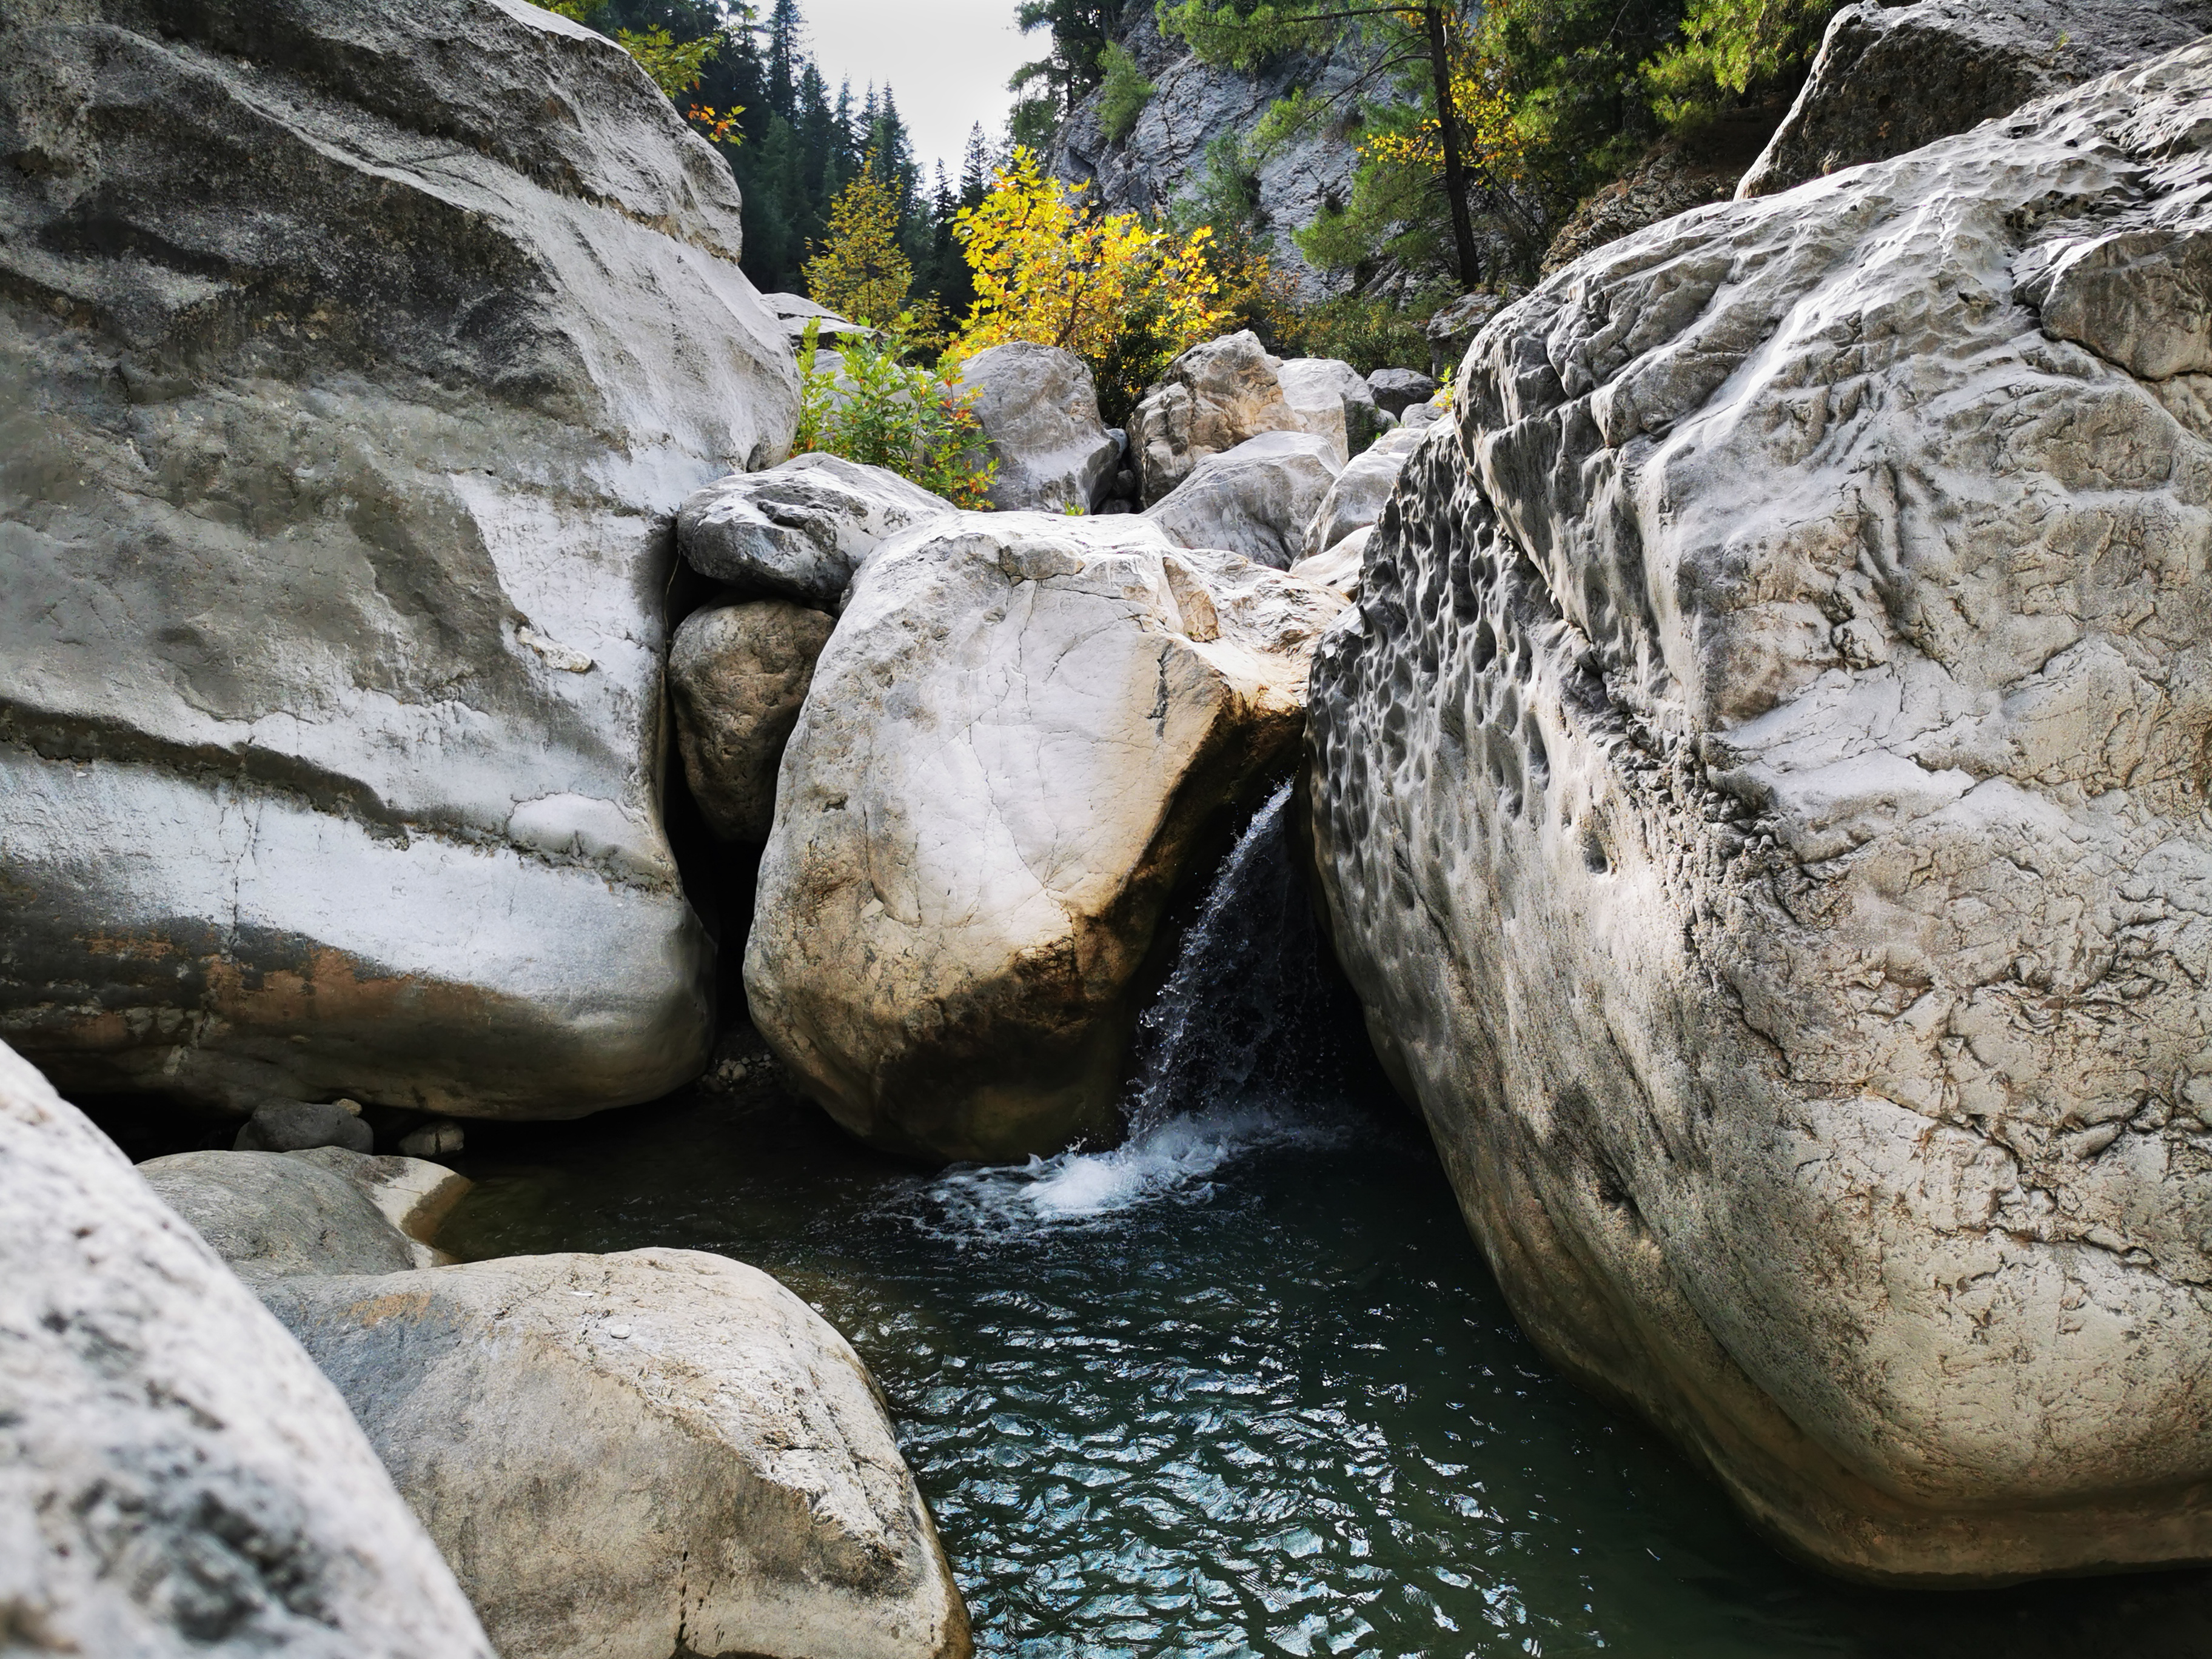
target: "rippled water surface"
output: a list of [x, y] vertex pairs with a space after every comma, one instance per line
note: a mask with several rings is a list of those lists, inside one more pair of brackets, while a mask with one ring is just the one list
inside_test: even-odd
[[[480, 1182], [441, 1240], [465, 1256], [664, 1245], [722, 1251], [774, 1272], [848, 1334], [881, 1382], [974, 1614], [981, 1652], [1000, 1656], [1412, 1655], [1883, 1656], [2212, 1655], [2212, 1577], [2135, 1577], [1948, 1597], [1856, 1590], [1790, 1565], [1741, 1526], [1718, 1493], [1652, 1436], [1560, 1381], [1518, 1334], [1467, 1235], [1425, 1138], [1355, 1054], [1319, 1041], [1327, 999], [1267, 982], [1281, 963], [1201, 962], [1214, 1033], [1193, 1053], [1171, 981], [1147, 1037], [1154, 1059], [1139, 1115], [1152, 1125], [1123, 1151], [1047, 1160], [1023, 1170], [925, 1174], [874, 1158], [773, 1088], [681, 1099], [574, 1125], [477, 1131], [468, 1171]], [[1255, 934], [1249, 916], [1214, 933], [1243, 951]], [[1289, 1003], [1297, 1018], [1270, 1024], [1264, 1009]]]

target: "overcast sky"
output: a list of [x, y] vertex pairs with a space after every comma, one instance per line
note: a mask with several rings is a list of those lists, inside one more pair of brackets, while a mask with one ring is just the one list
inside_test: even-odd
[[1019, 64], [1043, 55], [1049, 40], [1042, 29], [1025, 40], [1012, 22], [1017, 0], [799, 0], [812, 51], [833, 93], [842, 77], [850, 77], [857, 100], [866, 85], [890, 83], [913, 137], [915, 155], [927, 169], [940, 156], [956, 177], [969, 126], [979, 120], [994, 139], [1012, 103], [1005, 82]]

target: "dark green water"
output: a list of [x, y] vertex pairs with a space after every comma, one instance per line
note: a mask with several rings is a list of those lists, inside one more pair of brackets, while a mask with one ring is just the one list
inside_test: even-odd
[[[1087, 1173], [1062, 1164], [1056, 1181], [936, 1181], [855, 1152], [809, 1109], [759, 1095], [747, 1103], [683, 1100], [567, 1127], [533, 1127], [470, 1162], [480, 1182], [442, 1239], [465, 1255], [670, 1245], [725, 1252], [775, 1273], [848, 1334], [881, 1382], [975, 1615], [981, 1652], [1006, 1656], [1322, 1654], [1729, 1656], [2212, 1655], [2212, 1581], [2198, 1576], [2095, 1581], [1965, 1597], [1856, 1591], [1786, 1563], [1738, 1524], [1717, 1492], [1652, 1437], [1556, 1378], [1516, 1332], [1467, 1237], [1433, 1158], [1393, 1103], [1336, 1102], [1318, 1129], [1222, 1125], [1188, 1136], [1182, 1181], [1089, 1216], [1050, 1220], [1029, 1200]], [[1135, 1173], [1168, 1183], [1175, 1164], [1157, 1140], [1151, 1153], [1091, 1174], [1100, 1188]]]
[[1016, 1659], [1140, 1656], [1554, 1656], [1601, 1651], [1646, 1659], [1774, 1659], [1778, 1656], [2212, 1656], [2212, 1575], [2141, 1577], [1942, 1597], [1854, 1589], [1784, 1560], [1740, 1524], [1719, 1493], [1654, 1437], [1560, 1381], [1517, 1332], [1466, 1232], [1425, 1135], [1383, 1087], [1316, 957], [1310, 922], [1279, 851], [1279, 798], [1232, 858], [1147, 1024], [1133, 1121], [1155, 1126], [1119, 1153], [1061, 1157], [1025, 1170], [925, 1175], [868, 1155], [770, 1084], [724, 1097], [694, 1096], [574, 1125], [471, 1128], [473, 1191], [440, 1238], [462, 1256], [676, 1245], [728, 1254], [775, 1273], [845, 1332], [879, 1379], [969, 1604], [981, 1653]]

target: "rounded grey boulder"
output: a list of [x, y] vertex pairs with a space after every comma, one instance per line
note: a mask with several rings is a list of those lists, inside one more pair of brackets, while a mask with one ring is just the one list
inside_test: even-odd
[[157, 1195], [195, 1229], [240, 1277], [250, 1279], [304, 1273], [374, 1273], [409, 1270], [419, 1265], [409, 1239], [361, 1188], [335, 1171], [301, 1158], [265, 1152], [198, 1152], [155, 1158], [138, 1166], [139, 1172]]
[[738, 597], [776, 597], [821, 609], [835, 609], [860, 565], [882, 541], [909, 526], [956, 512], [951, 503], [888, 470], [819, 452], [803, 454], [764, 471], [732, 474], [703, 487], [685, 500], [677, 519], [678, 544], [687, 562], [702, 574], [726, 584]]
[[1308, 526], [1340, 476], [1340, 448], [1333, 438], [1302, 432], [1268, 432], [1200, 461], [1173, 491], [1144, 514], [1184, 547], [1231, 550], [1274, 569], [1285, 569], [1303, 555]]
[[669, 687], [687, 782], [710, 829], [725, 842], [765, 841], [773, 821], [778, 765], [811, 682], [814, 665], [836, 624], [831, 616], [781, 600], [760, 600], [696, 611], [679, 628], [671, 653]]
[[996, 510], [1088, 511], [1105, 497], [1126, 441], [1103, 426], [1091, 372], [1080, 358], [1060, 348], [1021, 340], [990, 347], [962, 363], [958, 384], [972, 395], [971, 406], [997, 467], [989, 491], [989, 505]]

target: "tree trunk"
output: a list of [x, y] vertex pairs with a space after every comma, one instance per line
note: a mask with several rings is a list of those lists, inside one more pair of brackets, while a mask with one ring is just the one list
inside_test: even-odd
[[1458, 126], [1452, 94], [1448, 40], [1442, 4], [1431, 0], [1424, 8], [1429, 58], [1431, 61], [1443, 159], [1444, 185], [1449, 204], [1460, 276], [1463, 286], [1471, 289], [1476, 283], [1479, 266], [1472, 224], [1467, 201], [1465, 176], [1460, 151]]

